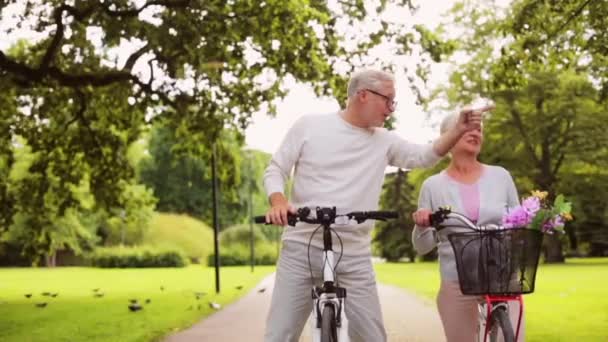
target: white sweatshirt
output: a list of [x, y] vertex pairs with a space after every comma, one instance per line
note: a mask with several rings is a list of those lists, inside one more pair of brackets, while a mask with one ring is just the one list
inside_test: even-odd
[[[441, 157], [434, 152], [432, 144], [421, 145], [407, 142], [392, 132], [382, 128], [363, 129], [349, 124], [337, 113], [322, 115], [313, 115], [305, 116], [298, 120], [289, 131], [265, 171], [264, 182], [268, 196], [275, 192], [284, 193], [284, 185], [294, 168], [293, 183], [290, 201], [294, 207], [315, 207], [319, 206], [336, 207], [339, 214], [355, 211], [378, 210], [379, 199], [384, 178], [384, 171], [388, 165], [404, 168], [428, 167], [436, 163]], [[370, 245], [373, 222], [367, 221], [362, 224], [336, 227], [344, 246], [344, 254], [349, 255], [369, 254], [371, 250]], [[307, 244], [316, 226], [300, 223], [295, 228], [289, 226], [284, 230], [283, 239]], [[319, 230], [311, 242], [315, 246], [322, 248], [322, 235]], [[334, 251], [340, 251], [339, 241], [334, 237]]]

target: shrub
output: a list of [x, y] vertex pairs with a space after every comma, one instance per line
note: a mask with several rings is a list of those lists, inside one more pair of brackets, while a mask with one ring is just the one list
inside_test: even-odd
[[[251, 261], [250, 249], [249, 244], [236, 244], [229, 246], [220, 246], [220, 265], [225, 266], [250, 265]], [[257, 265], [276, 265], [277, 257], [276, 247], [267, 241], [262, 243], [258, 243], [254, 245], [254, 263]], [[214, 266], [214, 254], [208, 255], [208, 266]]]
[[110, 247], [106, 248], [97, 248], [89, 257], [92, 266], [104, 268], [132, 268], [155, 267], [183, 267], [189, 264], [188, 259], [182, 251], [175, 249], [153, 249], [150, 247]]
[[183, 251], [192, 262], [196, 263], [205, 261], [208, 255], [213, 252], [213, 233], [212, 229], [202, 222], [186, 215], [156, 213], [153, 217], [149, 229], [144, 235], [143, 244], [157, 248], [173, 250], [177, 249]]

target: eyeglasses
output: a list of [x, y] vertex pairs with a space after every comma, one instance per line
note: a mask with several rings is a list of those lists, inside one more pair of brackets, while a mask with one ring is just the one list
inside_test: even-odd
[[397, 105], [397, 101], [385, 95], [370, 89], [363, 89], [370, 92], [371, 93], [381, 97], [385, 99], [386, 100], [386, 104], [389, 109], [389, 110], [393, 111], [395, 110]]

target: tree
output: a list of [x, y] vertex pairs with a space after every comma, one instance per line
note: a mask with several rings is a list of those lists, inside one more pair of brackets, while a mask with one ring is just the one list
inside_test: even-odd
[[385, 222], [378, 222], [373, 240], [376, 248], [380, 253], [380, 256], [390, 261], [397, 261], [404, 257], [408, 257], [411, 262], [415, 261], [416, 252], [413, 248], [411, 237], [414, 224], [410, 214], [414, 212], [417, 208], [417, 201], [414, 197], [414, 190], [412, 185], [408, 183], [408, 173], [400, 169], [396, 172], [387, 176], [381, 198], [381, 207], [387, 210], [397, 211], [400, 215], [399, 220], [389, 220]]
[[[158, 124], [152, 128], [149, 143], [149, 158], [143, 159], [140, 165], [139, 170], [141, 181], [152, 189], [158, 199], [157, 210], [164, 212], [181, 213], [196, 217], [211, 225], [213, 221], [212, 184], [210, 162], [197, 156], [180, 154], [172, 147], [178, 145], [175, 134], [169, 127]], [[242, 223], [247, 214], [246, 205], [239, 195], [238, 190], [244, 187], [242, 172], [244, 167], [239, 144], [236, 138], [236, 134], [225, 131], [218, 143], [218, 176], [220, 185], [220, 223], [225, 224]]]

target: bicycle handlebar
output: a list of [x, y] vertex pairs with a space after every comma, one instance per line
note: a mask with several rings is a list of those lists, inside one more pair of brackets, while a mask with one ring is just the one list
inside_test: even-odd
[[[369, 219], [378, 220], [384, 220], [398, 218], [398, 213], [394, 211], [358, 211], [337, 215], [335, 207], [316, 207], [316, 217], [311, 217], [311, 209], [308, 207], [302, 207], [297, 210], [296, 214], [288, 213], [288, 225], [295, 226], [297, 222], [304, 222], [312, 224], [322, 224], [329, 225], [335, 223], [337, 218], [344, 217], [350, 220], [354, 220], [358, 223], [361, 223]], [[254, 216], [254, 223], [265, 224], [272, 224], [267, 222], [265, 216]]]
[[454, 218], [465, 224], [466, 227], [475, 230], [480, 230], [480, 228], [473, 223], [469, 218], [459, 213], [452, 211], [450, 207], [440, 207], [438, 210], [429, 215], [430, 225], [434, 227], [439, 231], [447, 227], [441, 225], [446, 219], [450, 218]]
[[504, 227], [497, 225], [492, 224], [485, 226], [478, 226], [474, 223], [467, 217], [460, 213], [452, 211], [450, 207], [440, 207], [438, 210], [429, 215], [430, 225], [434, 227], [439, 231], [445, 228], [450, 227], [441, 225], [446, 219], [451, 218], [456, 219], [464, 224], [464, 228], [478, 231], [483, 230], [489, 230], [504, 229]]

